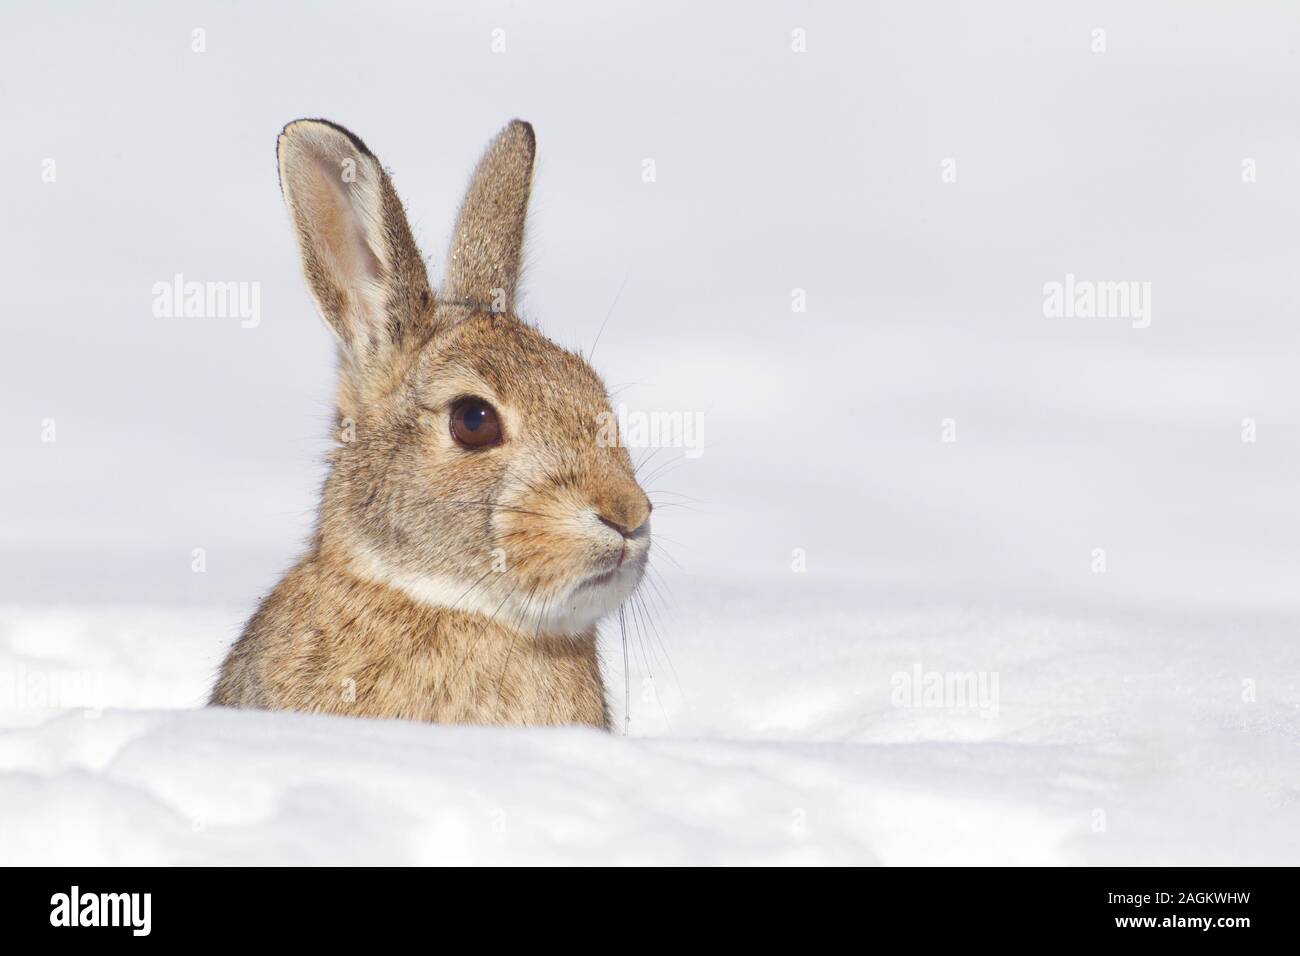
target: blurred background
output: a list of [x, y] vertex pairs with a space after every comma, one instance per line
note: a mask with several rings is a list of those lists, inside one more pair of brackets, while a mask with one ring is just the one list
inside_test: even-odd
[[[703, 454], [655, 453], [656, 530], [674, 560], [659, 560], [667, 583], [790, 578], [796, 548], [805, 554], [809, 600], [845, 588], [924, 601], [1202, 609], [1233, 614], [1295, 610], [1300, 469], [1300, 331], [1294, 282], [1300, 224], [1299, 10], [1288, 3], [893, 4], [484, 3], [275, 4], [7, 5], [0, 15], [3, 348], [0, 352], [0, 601], [251, 606], [298, 554], [311, 528], [329, 427], [334, 347], [304, 288], [276, 177], [274, 137], [288, 119], [321, 115], [354, 129], [389, 167], [436, 280], [458, 202], [482, 146], [512, 116], [532, 121], [540, 142], [521, 313], [565, 346], [595, 351], [594, 363], [630, 410], [704, 413]], [[1078, 280], [1150, 282], [1150, 323], [1044, 316], [1045, 283]], [[155, 317], [152, 287], [179, 274], [192, 281], [259, 283], [261, 319]]]

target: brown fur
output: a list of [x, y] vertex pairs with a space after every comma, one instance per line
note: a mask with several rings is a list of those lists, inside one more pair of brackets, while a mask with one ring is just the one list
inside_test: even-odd
[[[581, 357], [559, 348], [511, 314], [535, 147], [531, 128], [516, 120], [493, 141], [474, 175], [455, 230], [445, 291], [435, 300], [399, 201], [383, 168], [357, 137], [325, 121], [298, 121], [287, 126], [278, 144], [282, 186], [294, 222], [309, 288], [340, 345], [339, 431], [311, 550], [263, 602], [225, 662], [210, 702], [219, 705], [487, 724], [608, 724], [594, 625], [637, 585], [648, 557], [650, 504], [636, 482], [626, 450], [597, 440], [600, 417], [610, 411], [604, 385]], [[474, 451], [457, 446], [446, 425], [451, 406], [466, 395], [487, 399], [498, 411], [505, 439], [500, 446]], [[350, 181], [335, 174], [350, 162], [356, 174]]]
[[607, 718], [594, 640], [516, 640], [517, 632], [473, 615], [424, 608], [386, 587], [365, 582], [337, 570], [337, 565], [313, 553], [291, 571], [249, 622], [244, 636], [232, 651], [213, 694], [213, 703], [242, 707], [304, 710], [354, 716], [481, 724], [586, 724], [605, 727]]

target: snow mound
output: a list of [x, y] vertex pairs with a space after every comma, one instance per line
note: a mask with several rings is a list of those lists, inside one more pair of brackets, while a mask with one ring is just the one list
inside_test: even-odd
[[[630, 736], [577, 729], [494, 729], [201, 708], [211, 677], [239, 624], [236, 611], [155, 608], [3, 609], [0, 621], [0, 860], [7, 864], [460, 863], [996, 863], [1281, 863], [1300, 859], [1299, 655], [1287, 620], [1234, 621], [1230, 642], [1217, 622], [1133, 614], [1106, 618], [989, 610], [880, 610], [845, 595], [810, 602], [786, 590], [717, 588], [690, 605], [715, 609], [676, 617], [660, 638], [632, 635]], [[611, 696], [622, 727], [621, 648], [612, 640], [605, 649]]]

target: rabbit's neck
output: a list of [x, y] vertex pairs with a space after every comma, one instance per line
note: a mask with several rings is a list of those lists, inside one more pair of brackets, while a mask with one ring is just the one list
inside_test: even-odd
[[358, 576], [348, 567], [314, 552], [287, 574], [249, 623], [240, 642], [254, 658], [249, 680], [257, 685], [241, 700], [224, 700], [220, 684], [213, 702], [383, 718], [401, 718], [439, 722], [519, 725], [584, 724], [606, 727], [607, 717], [593, 631], [576, 638], [543, 638], [483, 614], [424, 604], [393, 587]]

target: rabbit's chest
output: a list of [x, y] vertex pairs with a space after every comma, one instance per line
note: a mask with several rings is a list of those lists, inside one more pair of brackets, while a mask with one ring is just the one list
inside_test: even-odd
[[[346, 673], [353, 674], [351, 712], [374, 717], [414, 719], [433, 722], [502, 725], [542, 725], [579, 724], [606, 726], [604, 690], [593, 640], [556, 644], [502, 629], [457, 627], [453, 624], [419, 638], [383, 642], [373, 646], [376, 653], [367, 660], [338, 660], [334, 667], [338, 687], [348, 687]], [[354, 648], [357, 642], [348, 640], [341, 647]]]

